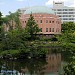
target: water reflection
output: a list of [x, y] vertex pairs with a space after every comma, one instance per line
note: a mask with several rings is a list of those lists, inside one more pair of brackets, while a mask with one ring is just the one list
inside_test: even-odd
[[3, 75], [60, 75], [58, 74], [62, 72], [60, 71], [61, 67], [61, 54], [60, 53], [54, 54], [55, 53], [51, 54], [47, 54], [46, 59], [40, 58], [42, 59], [31, 59], [17, 60], [16, 61], [10, 60], [11, 61], [7, 60], [0, 60], [0, 73]]
[[49, 73], [47, 74], [52, 73], [58, 73], [61, 66], [61, 54], [60, 53], [58, 54], [51, 54], [47, 55], [46, 61], [49, 63], [46, 65], [46, 71], [45, 69], [46, 74]]

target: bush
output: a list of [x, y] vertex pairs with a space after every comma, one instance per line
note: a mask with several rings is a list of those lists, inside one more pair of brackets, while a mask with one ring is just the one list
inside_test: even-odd
[[64, 75], [75, 75], [75, 62], [72, 62], [70, 63], [64, 67]]
[[2, 57], [3, 55], [3, 57], [8, 55], [9, 54], [13, 57], [14, 57], [18, 56], [19, 52], [19, 50], [4, 50], [6, 51], [2, 51], [0, 54]]
[[51, 38], [51, 41], [57, 41], [59, 40], [55, 37]]

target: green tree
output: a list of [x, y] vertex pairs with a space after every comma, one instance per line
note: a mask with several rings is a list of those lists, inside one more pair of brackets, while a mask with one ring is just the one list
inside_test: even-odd
[[3, 21], [2, 14], [0, 11], [0, 50], [2, 50], [3, 45], [3, 41], [5, 34], [4, 36], [5, 33], [4, 32], [3, 23], [2, 25]]
[[0, 27], [2, 23], [2, 13], [0, 11]]
[[15, 13], [11, 13], [9, 10], [9, 15], [3, 18], [4, 23], [7, 25], [9, 25], [9, 30], [13, 30], [14, 28], [13, 29], [14, 26], [14, 22], [15, 24], [15, 28], [21, 30], [22, 30], [20, 20], [19, 18], [20, 14], [17, 10]]
[[68, 64], [64, 67], [64, 75], [75, 75], [75, 62], [72, 62]]
[[71, 43], [75, 42], [75, 23], [73, 22], [64, 22], [62, 25], [62, 33], [60, 37], [58, 39], [62, 42], [67, 42]]
[[[14, 21], [16, 23], [16, 28], [18, 28], [18, 29], [21, 28], [21, 23], [20, 23], [20, 19], [19, 19], [20, 14], [19, 11], [17, 11], [14, 13], [9, 12], [10, 15], [9, 15], [9, 17], [11, 20], [14, 20], [12, 22]], [[13, 23], [12, 23], [13, 24]]]
[[62, 32], [65, 33], [74, 33], [75, 31], [75, 23], [73, 22], [64, 22], [62, 25]]
[[27, 33], [31, 36], [31, 39], [34, 39], [34, 35], [36, 35], [39, 31], [40, 33], [40, 29], [38, 27], [37, 23], [35, 21], [33, 16], [32, 15], [31, 13], [29, 20], [28, 18], [28, 21], [26, 25], [26, 28], [25, 29]]

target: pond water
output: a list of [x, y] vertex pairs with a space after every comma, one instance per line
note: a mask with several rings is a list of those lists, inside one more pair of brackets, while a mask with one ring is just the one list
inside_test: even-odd
[[64, 50], [60, 53], [61, 48], [48, 48], [49, 50], [48, 54], [46, 54], [46, 58], [37, 58], [39, 59], [35, 58], [30, 58], [28, 59], [24, 58], [26, 59], [14, 60], [9, 60], [5, 59], [7, 60], [0, 59], [0, 75], [63, 75], [64, 71], [63, 70], [63, 66], [67, 63], [72, 61], [75, 61], [75, 60], [73, 60], [71, 57], [74, 55], [68, 50]]
[[33, 58], [29, 59], [15, 60], [16, 61], [10, 60], [0, 60], [0, 75], [63, 75], [63, 62], [61, 53], [50, 53], [52, 54], [47, 54], [45, 59], [41, 58], [39, 59], [35, 59]]

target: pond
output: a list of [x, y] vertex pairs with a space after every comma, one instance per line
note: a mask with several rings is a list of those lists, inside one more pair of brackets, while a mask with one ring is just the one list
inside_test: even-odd
[[63, 75], [63, 68], [64, 64], [67, 64], [65, 63], [70, 62], [68, 58], [69, 57], [69, 53], [67, 52], [60, 52], [62, 53], [58, 52], [59, 53], [55, 52], [57, 53], [51, 52], [52, 53], [49, 52], [46, 56], [46, 58], [38, 58], [40, 59], [34, 58], [27, 59], [13, 60], [6, 60], [8, 59], [5, 60], [1, 59], [0, 62], [0, 75]]

